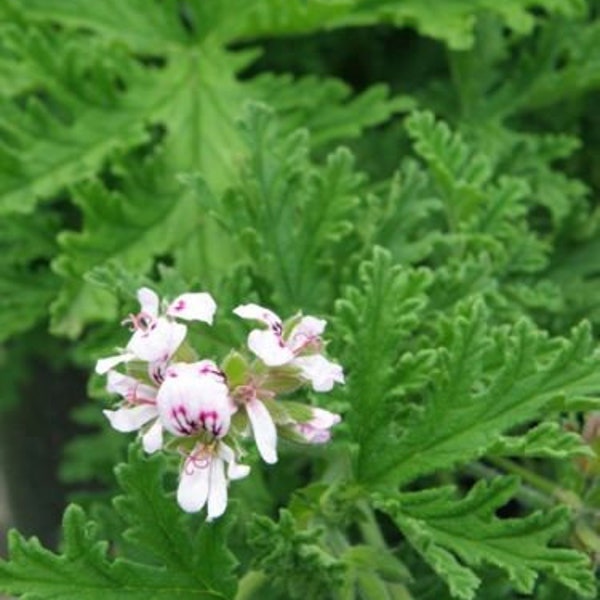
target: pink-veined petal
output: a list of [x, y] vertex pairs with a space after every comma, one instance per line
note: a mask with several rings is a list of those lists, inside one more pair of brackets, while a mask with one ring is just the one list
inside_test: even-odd
[[301, 423], [295, 423], [292, 427], [299, 435], [303, 437], [306, 442], [314, 444], [322, 444], [328, 442], [331, 437], [330, 428], [341, 421], [340, 415], [317, 407], [311, 407], [312, 417], [309, 421]]
[[310, 424], [304, 423], [295, 423], [292, 427], [296, 434], [302, 437], [305, 442], [311, 444], [323, 444], [329, 442], [331, 438], [331, 432], [327, 429], [320, 429], [312, 427]]
[[112, 427], [118, 431], [123, 432], [128, 432], [135, 431], [152, 419], [157, 417], [157, 408], [153, 405], [140, 405], [129, 408], [124, 407], [116, 410], [103, 410], [104, 415], [107, 417]]
[[151, 454], [162, 448], [163, 442], [163, 426], [158, 418], [155, 423], [143, 434], [142, 439], [143, 447], [146, 453]]
[[208, 359], [204, 359], [191, 364], [197, 371], [201, 376], [207, 376], [212, 378], [220, 382], [225, 382], [225, 376], [224, 374], [214, 361]]
[[106, 390], [110, 393], [114, 393], [123, 396], [127, 396], [132, 389], [139, 383], [135, 378], [123, 374], [116, 371], [112, 370], [107, 373], [107, 381]]
[[159, 386], [163, 383], [166, 370], [168, 366], [168, 361], [156, 361], [148, 363], [147, 373], [150, 379]]
[[258, 450], [261, 456], [265, 462], [272, 464], [277, 462], [277, 454], [276, 450], [277, 438], [277, 434], [275, 425], [271, 416], [264, 404], [259, 399], [254, 399], [246, 402], [246, 408]]
[[311, 407], [313, 417], [307, 422], [312, 426], [321, 429], [328, 429], [337, 424], [342, 420], [340, 415], [318, 407]]
[[167, 361], [175, 352], [185, 338], [187, 331], [187, 327], [182, 324], [170, 321], [165, 318], [158, 318], [149, 330], [139, 330], [134, 333], [127, 346], [127, 350], [141, 360], [151, 362]]
[[240, 305], [233, 310], [234, 314], [244, 319], [255, 320], [262, 322], [270, 327], [277, 326], [281, 327], [281, 319], [272, 311], [263, 307], [253, 303], [242, 305]]
[[261, 330], [257, 329], [250, 332], [248, 339], [248, 345], [251, 351], [255, 354], [268, 366], [281, 366], [291, 361], [294, 357], [292, 350], [285, 345], [280, 337], [271, 330]]
[[320, 392], [326, 392], [331, 390], [335, 383], [345, 383], [344, 374], [341, 366], [328, 360], [323, 356], [319, 354], [302, 356], [293, 359], [293, 364], [300, 368], [303, 377], [310, 381], [314, 390]]
[[95, 371], [96, 373], [101, 375], [105, 374], [116, 366], [125, 362], [127, 362], [136, 358], [134, 354], [130, 352], [126, 352], [121, 354], [113, 356], [98, 360], [96, 364]]
[[125, 398], [132, 400], [142, 400], [151, 401], [155, 399], [157, 393], [157, 389], [142, 383], [130, 376], [125, 375], [111, 369], [107, 376], [107, 384], [106, 388], [109, 393], [115, 393]]
[[137, 292], [137, 298], [141, 307], [141, 312], [149, 316], [153, 319], [157, 319], [159, 312], [159, 297], [154, 291], [146, 287], [142, 287]]
[[207, 514], [207, 521], [211, 521], [216, 518], [220, 517], [226, 510], [228, 496], [227, 491], [227, 481], [225, 476], [224, 463], [220, 457], [214, 456], [209, 467], [210, 473]]
[[186, 320], [197, 320], [212, 324], [214, 315], [217, 307], [216, 303], [212, 296], [208, 293], [186, 293], [179, 296], [170, 304], [167, 310], [167, 315], [180, 318]]
[[288, 344], [291, 349], [295, 351], [313, 340], [318, 339], [324, 331], [326, 326], [326, 322], [327, 321], [310, 316], [303, 316], [292, 330], [289, 336]]
[[[200, 511], [204, 506], [208, 498], [210, 482], [209, 476], [210, 468], [210, 462], [201, 465], [196, 464], [189, 460], [186, 460], [181, 473], [177, 494], [177, 501], [179, 505], [185, 512], [192, 513]], [[207, 459], [212, 462], [212, 458]]]
[[229, 430], [231, 415], [231, 403], [227, 386], [222, 379], [218, 380], [213, 376], [200, 373], [197, 367], [197, 363], [176, 363], [168, 367], [165, 373], [165, 379], [160, 388], [157, 397], [157, 406], [163, 424], [168, 431], [177, 436], [183, 436], [194, 435], [201, 431], [205, 431], [217, 438], [225, 436]]

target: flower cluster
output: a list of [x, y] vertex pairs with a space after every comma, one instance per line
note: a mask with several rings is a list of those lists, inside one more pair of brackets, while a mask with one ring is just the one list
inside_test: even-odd
[[284, 323], [274, 312], [255, 304], [240, 305], [233, 311], [237, 316], [262, 324], [249, 333], [247, 343], [251, 353], [231, 351], [220, 366], [208, 359], [200, 359], [187, 341], [187, 325], [181, 321], [201, 321], [212, 325], [217, 303], [208, 293], [186, 293], [162, 305], [156, 292], [142, 287], [137, 295], [141, 308], [139, 314], [129, 316], [123, 323], [131, 326], [132, 335], [125, 348], [117, 354], [97, 361], [96, 372], [107, 376], [107, 391], [122, 397], [118, 408], [103, 411], [113, 428], [122, 432], [139, 431], [145, 452], [176, 450], [183, 457], [176, 500], [186, 512], [198, 512], [206, 506], [209, 520], [219, 517], [226, 510], [228, 481], [246, 477], [250, 469], [239, 462], [243, 455], [244, 439], [253, 437], [262, 460], [271, 464], [277, 461], [277, 435], [304, 443], [319, 444], [330, 440], [330, 428], [341, 420], [338, 414], [296, 402], [277, 400], [278, 395], [288, 393], [307, 385], [319, 392], [330, 391], [336, 383], [344, 383], [343, 368], [325, 358], [322, 337], [327, 322], [316, 317], [297, 315]]

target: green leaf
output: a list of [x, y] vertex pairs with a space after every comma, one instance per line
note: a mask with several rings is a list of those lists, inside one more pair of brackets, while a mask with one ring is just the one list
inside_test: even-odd
[[53, 333], [77, 337], [86, 323], [101, 320], [113, 320], [117, 318], [115, 292], [86, 281], [85, 276], [93, 270], [116, 264], [122, 269], [143, 274], [149, 270], [155, 257], [168, 253], [194, 235], [202, 219], [202, 208], [195, 196], [182, 187], [178, 195], [176, 182], [165, 188], [164, 165], [157, 159], [148, 161], [138, 172], [131, 171], [122, 182], [122, 191], [108, 191], [99, 181], [89, 181], [74, 188], [74, 200], [83, 213], [83, 229], [80, 233], [64, 232], [58, 238], [62, 252], [53, 264], [53, 268], [63, 279], [63, 286], [59, 296], [51, 308]]
[[430, 565], [447, 583], [453, 596], [465, 600], [472, 600], [481, 581], [471, 567], [480, 567], [486, 564], [505, 570], [516, 590], [521, 593], [532, 593], [538, 574], [543, 573], [588, 598], [595, 597], [595, 581], [589, 559], [582, 553], [572, 550], [547, 546], [551, 539], [566, 528], [569, 522], [569, 515], [566, 508], [557, 508], [546, 513], [536, 512], [524, 518], [502, 519], [494, 516], [494, 511], [505, 504], [515, 492], [519, 484], [517, 478], [506, 477], [476, 484], [464, 498], [458, 499], [454, 488], [449, 487], [402, 494], [398, 497], [381, 497], [376, 504], [389, 515], [415, 548]]
[[506, 0], [500, 3], [483, 0], [468, 2], [461, 0], [447, 0], [442, 4], [432, 5], [415, 0], [263, 0], [255, 2], [253, 8], [246, 16], [246, 35], [270, 35], [303, 33], [323, 28], [370, 25], [380, 23], [390, 23], [398, 27], [413, 26], [422, 34], [443, 40], [453, 49], [466, 49], [473, 45], [474, 40], [473, 31], [478, 15], [488, 12], [499, 16], [508, 27], [519, 33], [527, 33], [534, 27], [535, 21], [532, 11], [536, 8], [542, 8], [551, 13], [574, 14], [580, 13], [586, 7], [582, 1], [560, 0]]
[[22, 62], [22, 68], [30, 72], [43, 83], [46, 93], [52, 100], [40, 100], [39, 95], [28, 97], [25, 102], [3, 100], [0, 127], [3, 142], [1, 150], [3, 167], [0, 173], [0, 213], [15, 212], [29, 212], [39, 199], [54, 194], [67, 185], [99, 170], [108, 154], [119, 148], [138, 145], [148, 139], [145, 123], [136, 117], [136, 107], [131, 105], [129, 94], [117, 91], [117, 70], [132, 76], [132, 71], [140, 72], [122, 52], [104, 47], [95, 41], [87, 41], [87, 52], [81, 52], [82, 38], [76, 35], [53, 36], [41, 31], [24, 29], [11, 32], [11, 47]]
[[58, 251], [54, 237], [60, 225], [59, 220], [52, 214], [46, 211], [40, 211], [35, 215], [25, 218], [20, 215], [0, 221], [0, 317], [0, 342], [26, 331], [38, 322], [46, 318], [48, 304], [55, 298], [59, 288], [58, 279], [46, 266]]
[[57, 598], [68, 600], [93, 600], [112, 597], [140, 600], [150, 597], [158, 599], [176, 598], [221, 599], [234, 598], [235, 582], [231, 575], [235, 562], [223, 543], [225, 522], [201, 525], [196, 536], [192, 537], [189, 519], [185, 521], [174, 500], [166, 496], [162, 484], [162, 475], [165, 465], [164, 458], [143, 459], [139, 452], [132, 452], [130, 465], [119, 467], [118, 477], [126, 494], [115, 501], [118, 511], [128, 524], [125, 534], [141, 555], [151, 554], [155, 560], [144, 562], [122, 558], [112, 559], [108, 554], [109, 542], [97, 540], [95, 523], [88, 521], [82, 509], [73, 505], [66, 510], [63, 524], [65, 546], [59, 555], [44, 549], [35, 538], [26, 540], [14, 531], [10, 533], [9, 546], [10, 560], [0, 562], [0, 590], [13, 594], [21, 594], [25, 600], [47, 600]]
[[415, 107], [415, 101], [407, 96], [397, 96], [390, 98], [387, 85], [374, 85], [356, 96], [352, 96], [352, 88], [339, 79], [308, 76], [296, 79], [289, 75], [278, 75], [267, 73], [254, 78], [253, 85], [259, 99], [276, 108], [285, 132], [290, 132], [301, 127], [311, 130], [311, 143], [319, 146], [335, 141], [359, 136], [365, 129], [386, 122], [395, 112], [405, 112]]
[[[238, 155], [243, 151], [243, 138], [236, 124], [246, 100], [270, 99], [278, 80], [241, 82], [236, 74], [256, 58], [256, 51], [226, 51], [224, 41], [216, 34], [227, 22], [215, 16], [208, 28], [215, 28], [215, 35], [199, 34], [192, 45], [185, 44], [172, 55], [171, 44], [185, 34], [177, 2], [144, 4], [144, 11], [136, 1], [72, 11], [66, 3], [60, 3], [58, 15], [70, 11], [73, 18], [64, 17], [68, 26], [95, 24], [98, 35], [92, 36], [73, 29], [57, 30], [42, 24], [36, 28], [16, 25], [4, 32], [7, 45], [23, 71], [29, 72], [40, 88], [27, 98], [2, 102], [0, 157], [6, 168], [0, 170], [0, 213], [31, 211], [38, 201], [92, 174], [98, 173], [115, 153], [153, 143], [161, 136], [167, 166], [165, 186], [172, 186], [176, 176], [183, 172], [201, 172], [214, 189], [222, 192], [236, 175]], [[273, 93], [273, 100], [281, 99], [283, 112], [290, 117], [290, 130], [302, 119], [321, 129], [320, 142], [358, 134], [363, 129], [387, 119], [394, 111], [407, 106], [405, 101], [389, 100], [386, 88], [379, 86], [350, 101], [348, 88], [340, 83], [309, 79], [290, 85], [291, 95]], [[128, 45], [131, 30], [135, 39], [146, 36], [156, 25], [168, 40], [165, 48], [153, 48], [152, 56], [166, 63], [160, 66], [145, 65]], [[309, 90], [325, 90], [330, 109], [324, 110], [312, 93], [305, 93]], [[118, 27], [117, 39], [122, 34], [125, 45], [113, 43], [114, 26]], [[133, 20], [140, 29], [120, 28]], [[198, 8], [202, 16], [211, 12]]]
[[194, 536], [189, 518], [181, 511], [172, 495], [164, 494], [162, 482], [165, 460], [161, 456], [145, 460], [139, 450], [131, 450], [129, 463], [120, 465], [116, 468], [117, 478], [125, 494], [115, 499], [115, 506], [125, 521], [129, 523], [125, 536], [132, 544], [150, 553], [164, 566], [174, 578], [191, 579], [199, 589], [211, 590], [214, 595], [229, 598], [234, 596], [237, 584], [232, 572], [237, 562], [223, 543], [227, 526], [227, 519], [201, 525]]
[[544, 457], [558, 459], [562, 459], [577, 456], [595, 456], [589, 445], [584, 442], [580, 435], [566, 430], [556, 423], [550, 422], [545, 422], [528, 431], [523, 437], [502, 436], [489, 450], [489, 455]]
[[246, 159], [241, 181], [224, 196], [222, 205], [210, 200], [213, 214], [235, 245], [230, 243], [236, 262], [245, 263], [254, 272], [258, 288], [266, 280], [270, 283], [276, 304], [284, 306], [287, 313], [297, 310], [326, 310], [341, 276], [338, 265], [347, 253], [346, 243], [352, 243], [352, 219], [358, 206], [357, 195], [364, 181], [362, 174], [354, 172], [353, 156], [344, 147], [329, 154], [324, 165], [316, 165], [310, 160], [308, 134], [304, 129], [280, 137], [278, 123], [271, 111], [259, 104], [250, 104], [241, 125], [247, 144]]
[[252, 525], [250, 543], [253, 550], [254, 564], [266, 574], [275, 589], [282, 592], [286, 597], [295, 600], [306, 598], [319, 598], [328, 597], [340, 587], [346, 566], [341, 560], [336, 558], [325, 548], [322, 539], [322, 530], [300, 528], [289, 511], [281, 510], [279, 523], [275, 523], [266, 517], [256, 517]]
[[178, 0], [159, 1], [155, 0], [109, 0], [99, 3], [86, 3], [76, 6], [68, 0], [33, 0], [25, 5], [9, 1], [9, 5], [32, 21], [52, 21], [68, 27], [88, 28], [109, 38], [127, 43], [133, 50], [155, 54], [184, 46], [191, 41], [192, 37], [186, 29], [178, 11]]
[[350, 288], [336, 306], [336, 328], [342, 333], [344, 350], [342, 361], [349, 373], [347, 392], [352, 404], [346, 418], [358, 447], [356, 466], [358, 479], [366, 478], [371, 469], [375, 468], [382, 456], [394, 454], [398, 436], [397, 395], [402, 389], [405, 372], [401, 369], [402, 361], [427, 364], [428, 357], [416, 355], [407, 358], [403, 349], [408, 349], [408, 339], [418, 324], [426, 303], [424, 293], [431, 279], [429, 271], [405, 269], [392, 265], [389, 253], [376, 247], [372, 261], [363, 263], [360, 270], [361, 288]]
[[[409, 415], [402, 435], [396, 439], [393, 449], [372, 459], [369, 469], [363, 476], [370, 481], [406, 483], [422, 475], [482, 456], [492, 448], [500, 435], [513, 428], [547, 416], [549, 410], [564, 409], [577, 410], [582, 397], [588, 397], [597, 404], [596, 393], [600, 384], [598, 363], [600, 356], [595, 352], [588, 327], [583, 325], [573, 331], [572, 339], [549, 339], [524, 321], [511, 328], [502, 328], [487, 334], [485, 311], [479, 303], [470, 303], [460, 308], [454, 318], [442, 322], [441, 331], [442, 339], [437, 372], [430, 388], [424, 396], [423, 409]], [[381, 439], [387, 438], [390, 428], [382, 426]], [[529, 446], [525, 440], [521, 445], [525, 449]], [[431, 423], [444, 424], [439, 428]]]

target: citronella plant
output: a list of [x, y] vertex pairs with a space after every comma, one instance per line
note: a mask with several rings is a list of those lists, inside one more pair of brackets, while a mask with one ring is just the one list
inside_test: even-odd
[[[600, 5], [594, 0], [419, 1], [415, 0], [0, 0], [0, 329], [2, 457], [17, 527], [8, 534], [8, 553], [0, 562], [0, 592], [30, 600], [160, 599], [507, 600], [525, 596], [543, 600], [596, 598], [600, 546], [600, 350], [600, 251], [599, 170]], [[43, 455], [60, 435], [56, 417], [44, 421], [42, 407], [70, 413], [77, 432], [63, 448], [58, 474], [71, 493], [56, 544], [46, 531], [39, 542], [17, 500], [28, 496], [32, 514], [44, 510]], [[88, 391], [72, 384], [89, 376]]]

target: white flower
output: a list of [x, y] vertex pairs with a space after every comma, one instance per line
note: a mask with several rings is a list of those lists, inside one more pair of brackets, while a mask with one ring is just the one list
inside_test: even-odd
[[248, 347], [268, 366], [274, 367], [286, 365], [292, 365], [299, 369], [302, 377], [311, 383], [314, 390], [322, 392], [330, 391], [336, 383], [344, 383], [344, 376], [341, 366], [326, 359], [321, 352], [323, 346], [321, 336], [326, 326], [326, 321], [310, 316], [303, 316], [284, 339], [282, 321], [274, 312], [255, 304], [239, 305], [233, 312], [244, 319], [258, 320], [267, 325], [267, 329], [255, 329], [248, 335]]
[[130, 432], [139, 430], [148, 423], [155, 421], [145, 431], [142, 436], [143, 446], [146, 452], [153, 453], [162, 447], [163, 433], [162, 425], [158, 419], [158, 412], [156, 402], [157, 389], [142, 383], [132, 377], [127, 376], [114, 371], [109, 371], [108, 375], [107, 390], [112, 393], [116, 393], [123, 397], [124, 401], [121, 407], [116, 410], [104, 410], [103, 412], [114, 429], [121, 432]]
[[331, 437], [330, 429], [341, 421], [340, 415], [317, 407], [311, 407], [312, 416], [310, 420], [303, 422], [297, 422], [292, 424], [291, 428], [308, 443], [317, 444], [327, 443]]
[[212, 361], [205, 360], [194, 363], [174, 363], [166, 369], [164, 381], [160, 387], [157, 397], [157, 407], [163, 426], [170, 432], [178, 437], [195, 435], [205, 432], [216, 438], [221, 438], [227, 434], [230, 425], [231, 413], [236, 409], [229, 397], [229, 393], [224, 376]]
[[132, 326], [134, 332], [124, 351], [120, 354], [99, 360], [96, 365], [96, 373], [104, 374], [119, 364], [133, 360], [150, 362], [150, 371], [153, 376], [161, 372], [162, 368], [173, 355], [184, 340], [187, 332], [186, 325], [174, 321], [175, 317], [187, 320], [199, 320], [211, 324], [216, 308], [215, 301], [209, 293], [188, 293], [178, 296], [166, 309], [162, 315], [159, 310], [159, 296], [148, 288], [142, 288], [136, 293], [141, 306], [141, 312], [136, 315], [131, 315], [127, 320]]
[[[181, 508], [185, 511], [191, 513], [198, 512], [207, 504], [207, 520], [210, 521], [220, 516], [225, 512], [228, 496], [228, 481], [242, 478], [248, 475], [250, 468], [245, 465], [241, 465], [236, 462], [233, 451], [224, 441], [219, 440], [209, 444], [199, 443], [190, 454], [186, 456], [181, 472], [177, 494], [177, 500]], [[227, 473], [224, 469], [227, 464]]]

